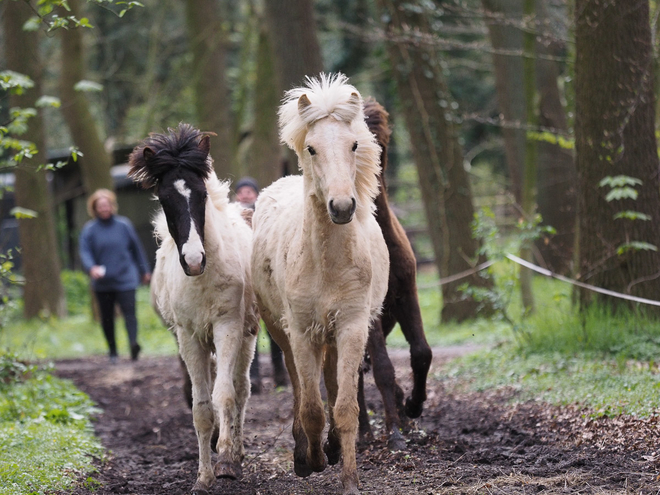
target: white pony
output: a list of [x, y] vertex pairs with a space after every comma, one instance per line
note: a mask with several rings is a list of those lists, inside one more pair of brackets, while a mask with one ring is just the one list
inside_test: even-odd
[[[152, 279], [152, 298], [162, 318], [173, 328], [178, 340], [180, 354], [187, 367], [192, 383], [192, 413], [199, 446], [199, 468], [192, 494], [206, 495], [217, 476], [236, 479], [241, 476], [241, 462], [244, 458], [243, 427], [246, 402], [250, 394], [249, 368], [255, 349], [258, 320], [250, 276], [251, 230], [241, 216], [240, 207], [228, 203], [229, 186], [219, 181], [212, 168], [208, 136], [186, 124], [180, 124], [178, 130], [169, 129], [169, 134], [152, 134], [132, 152], [129, 161], [131, 168], [129, 175], [148, 188], [154, 184], [162, 209], [154, 221], [156, 233], [161, 242]], [[213, 467], [211, 463], [211, 440], [214, 428], [218, 429], [217, 451], [219, 459]], [[217, 371], [213, 373], [213, 352]]]
[[[357, 386], [359, 369], [367, 341], [370, 321], [378, 315], [387, 290], [389, 266], [388, 250], [374, 215], [373, 201], [378, 193], [378, 182], [380, 149], [365, 122], [361, 94], [340, 74], [332, 76], [321, 74], [320, 78], [307, 78], [307, 86], [288, 91], [279, 112], [281, 139], [296, 152], [303, 175], [283, 178], [261, 192], [253, 219], [254, 238], [252, 262], [253, 281], [261, 314], [271, 335], [283, 350], [294, 391], [294, 467], [296, 474], [303, 477], [337, 462], [343, 453], [342, 483], [345, 495], [358, 493], [355, 448], [358, 419]], [[322, 365], [328, 394], [330, 428], [325, 448], [321, 444], [325, 418], [319, 387]]]

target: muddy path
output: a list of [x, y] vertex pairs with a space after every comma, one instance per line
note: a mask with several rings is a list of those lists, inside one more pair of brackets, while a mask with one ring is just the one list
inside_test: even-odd
[[[660, 494], [660, 426], [656, 419], [615, 418], [592, 420], [577, 408], [555, 408], [532, 402], [511, 406], [511, 391], [484, 394], [449, 392], [448, 382], [438, 379], [443, 363], [463, 349], [436, 349], [426, 409], [410, 434], [407, 452], [389, 452], [381, 435], [382, 417], [380, 399], [371, 376], [367, 380], [367, 401], [373, 412], [376, 442], [358, 453], [361, 494], [437, 494], [472, 493], [495, 494], [576, 493], [611, 494], [615, 493]], [[92, 489], [81, 486], [75, 494], [187, 494], [195, 481], [197, 465], [197, 444], [190, 412], [182, 398], [180, 371], [176, 357], [142, 359], [136, 363], [124, 361], [112, 366], [102, 357], [56, 362], [56, 374], [71, 379], [103, 409], [94, 426], [109, 454], [97, 463], [99, 472], [92, 476], [100, 483]], [[261, 363], [265, 379], [265, 391], [249, 400], [245, 430], [246, 455], [243, 479], [237, 481], [219, 480], [212, 488], [213, 495], [300, 494], [340, 494], [339, 466], [330, 466], [326, 471], [301, 480], [292, 473], [291, 390], [275, 391], [269, 378], [269, 360], [264, 354]], [[408, 358], [404, 351], [393, 352], [397, 375], [405, 390], [410, 390]]]

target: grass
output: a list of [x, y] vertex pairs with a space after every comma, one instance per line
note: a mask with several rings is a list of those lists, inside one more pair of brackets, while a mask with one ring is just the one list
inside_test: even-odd
[[102, 447], [94, 436], [89, 417], [97, 410], [88, 396], [78, 390], [68, 381], [57, 379], [50, 374], [48, 369], [25, 364], [14, 355], [3, 353], [0, 357], [0, 494], [43, 494], [72, 488], [81, 474], [93, 471], [92, 457], [102, 455]]
[[[4, 328], [0, 329], [0, 348], [8, 349], [27, 359], [53, 359], [72, 358], [98, 354], [106, 354], [108, 350], [99, 322], [93, 321], [91, 309], [91, 295], [86, 276], [79, 272], [64, 272], [63, 279], [67, 293], [68, 317], [61, 319], [51, 318], [33, 319], [25, 322], [17, 313]], [[151, 307], [148, 287], [140, 287], [137, 291], [138, 340], [141, 345], [143, 355], [172, 355], [177, 353], [176, 341], [171, 333], [164, 325]], [[116, 336], [119, 353], [129, 355], [129, 344], [122, 318], [117, 318]]]
[[[643, 308], [633, 311], [621, 311], [615, 314], [598, 306], [581, 313], [571, 302], [572, 286], [558, 281], [537, 276], [532, 279], [537, 311], [531, 317], [523, 318], [518, 292], [505, 295], [511, 298], [505, 310], [515, 323], [515, 328], [498, 318], [478, 320], [461, 324], [439, 322], [441, 298], [438, 291], [419, 291], [427, 338], [432, 345], [482, 344], [484, 348], [478, 352], [454, 361], [435, 373], [436, 377], [473, 390], [507, 387], [517, 391], [516, 400], [539, 400], [554, 404], [577, 404], [590, 408], [594, 415], [608, 415], [627, 414], [641, 416], [657, 414], [660, 409], [660, 320], [643, 314]], [[508, 272], [514, 268], [506, 262], [495, 264], [499, 280], [516, 279]], [[419, 275], [419, 285], [423, 287], [433, 284], [437, 276], [432, 272]], [[406, 345], [399, 330], [387, 344]]]

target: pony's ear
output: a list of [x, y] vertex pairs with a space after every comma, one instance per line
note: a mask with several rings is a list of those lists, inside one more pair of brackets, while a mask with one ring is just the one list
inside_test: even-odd
[[198, 147], [202, 151], [207, 155], [209, 154], [210, 150], [210, 136], [208, 135], [204, 135], [200, 140]]
[[145, 147], [143, 151], [143, 157], [145, 161], [146, 162], [150, 160], [155, 154], [153, 150], [151, 148], [147, 147]]
[[311, 102], [305, 93], [299, 98], [298, 103], [298, 111], [301, 116], [302, 116], [305, 110], [311, 105]]

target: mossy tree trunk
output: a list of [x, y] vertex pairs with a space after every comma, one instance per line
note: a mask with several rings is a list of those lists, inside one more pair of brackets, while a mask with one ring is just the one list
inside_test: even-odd
[[[85, 192], [89, 194], [100, 188], [114, 189], [111, 173], [111, 156], [105, 149], [95, 121], [90, 110], [89, 103], [84, 92], [77, 91], [73, 88], [78, 82], [84, 79], [85, 71], [85, 60], [83, 48], [83, 35], [84, 29], [80, 28], [59, 29], [62, 44], [61, 61], [60, 89], [62, 104], [62, 111], [74, 143], [84, 155], [79, 159]], [[69, 0], [70, 14], [82, 18], [79, 0]]]
[[230, 91], [225, 77], [227, 50], [227, 38], [220, 14], [220, 3], [216, 0], [186, 0], [186, 10], [188, 37], [193, 58], [192, 71], [195, 107], [197, 118], [196, 125], [203, 131], [210, 131], [218, 134], [211, 137], [211, 154], [216, 172], [221, 179], [234, 178], [240, 172], [235, 162], [237, 144], [233, 138], [234, 134], [231, 110]]
[[[660, 251], [636, 247], [631, 243], [646, 243], [660, 249], [660, 185], [658, 152], [655, 134], [655, 100], [653, 92], [653, 77], [652, 40], [649, 16], [649, 1], [614, 0], [600, 3], [587, 0], [575, 0], [576, 45], [575, 84], [576, 123], [575, 129], [579, 196], [579, 274], [582, 281], [611, 290], [654, 299], [660, 294]], [[621, 175], [631, 177], [643, 182], [634, 186], [638, 194], [637, 199], [606, 200], [611, 187], [598, 187], [603, 179]], [[583, 290], [580, 300], [583, 307], [596, 300], [605, 301], [614, 308], [629, 303]], [[621, 211], [636, 211], [644, 214], [649, 220], [613, 219]]]
[[[35, 143], [39, 153], [29, 159], [25, 159], [15, 170], [15, 195], [16, 205], [36, 212], [37, 218], [19, 219], [19, 229], [24, 279], [24, 314], [28, 319], [44, 313], [64, 317], [66, 311], [64, 292], [60, 277], [60, 267], [52, 211], [52, 205], [45, 172], [36, 170], [38, 166], [46, 163], [46, 146], [42, 116], [38, 111], [37, 116], [28, 121], [28, 131], [16, 138]], [[35, 103], [41, 95], [42, 67], [38, 51], [39, 38], [38, 33], [22, 31], [22, 27], [33, 14], [29, 5], [23, 2], [8, 1], [0, 5], [1, 15], [4, 25], [5, 57], [8, 69], [27, 75], [34, 81], [34, 87], [26, 91], [21, 95], [11, 95], [10, 102], [11, 107], [35, 108]]]
[[[458, 127], [449, 111], [451, 107], [451, 98], [440, 66], [441, 58], [433, 46], [396, 41], [387, 43], [387, 48], [402, 105], [402, 109], [410, 136], [412, 153], [418, 172], [423, 201], [437, 265], [442, 278], [470, 269], [475, 263], [484, 261], [483, 257], [478, 255], [479, 242], [472, 237], [471, 226], [474, 215], [471, 187], [464, 165], [463, 153], [458, 140]], [[455, 320], [460, 321], [476, 316], [481, 304], [465, 295], [458, 288], [465, 283], [479, 287], [490, 287], [492, 282], [476, 273], [464, 279], [443, 285], [442, 321]], [[425, 17], [404, 7], [403, 2], [388, 0], [379, 0], [378, 4], [383, 18], [390, 18], [386, 32], [393, 37], [408, 34], [418, 28], [428, 33], [428, 26]]]
[[[272, 56], [274, 62], [279, 98], [283, 96], [284, 92], [292, 88], [304, 84], [306, 76], [318, 76], [323, 69], [323, 64], [320, 46], [318, 40], [312, 0], [265, 0], [265, 13], [268, 30]], [[289, 173], [297, 173], [297, 158], [293, 152], [286, 147], [282, 147], [281, 151], [285, 169]]]

